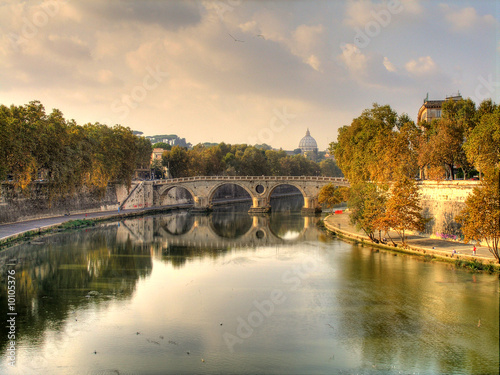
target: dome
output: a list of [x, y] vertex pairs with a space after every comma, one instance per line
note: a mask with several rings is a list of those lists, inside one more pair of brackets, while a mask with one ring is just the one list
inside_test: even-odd
[[312, 152], [317, 152], [318, 149], [316, 141], [310, 134], [309, 129], [307, 129], [306, 135], [300, 140], [299, 147], [303, 153], [305, 152], [309, 152], [314, 151]]

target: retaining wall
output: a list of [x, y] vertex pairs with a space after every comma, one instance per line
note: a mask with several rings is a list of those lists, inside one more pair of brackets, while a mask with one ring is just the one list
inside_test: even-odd
[[458, 239], [462, 235], [459, 224], [455, 220], [455, 218], [465, 206], [465, 201], [468, 195], [472, 193], [474, 187], [479, 186], [480, 181], [471, 181], [455, 180], [453, 181], [423, 181], [419, 182], [419, 186], [421, 195], [421, 202], [424, 217], [433, 218], [426, 226], [425, 234], [432, 235], [446, 239]]

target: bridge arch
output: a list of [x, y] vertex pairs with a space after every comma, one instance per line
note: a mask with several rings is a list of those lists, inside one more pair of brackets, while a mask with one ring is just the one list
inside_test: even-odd
[[306, 193], [302, 186], [292, 181], [288, 181], [290, 182], [279, 182], [275, 184], [269, 188], [268, 195], [269, 199], [270, 199], [272, 194], [275, 190], [277, 188], [281, 186], [291, 186], [296, 188], [302, 195], [305, 200], [306, 196]]
[[233, 220], [234, 216], [231, 220], [226, 221], [220, 220], [219, 213], [215, 212], [211, 213], [208, 222], [208, 224], [212, 232], [217, 236], [221, 238], [228, 239], [232, 239], [245, 238], [252, 229], [252, 224], [253, 224], [251, 216], [246, 214], [241, 216], [241, 220]]
[[174, 185], [168, 185], [163, 187], [159, 189], [157, 198], [158, 200], [158, 205], [162, 205], [163, 200], [166, 195], [172, 190], [175, 188], [185, 190], [191, 195], [191, 199], [194, 203], [195, 199], [195, 195], [193, 191], [187, 186], [183, 184], [176, 184]]
[[194, 218], [192, 215], [186, 214], [186, 211], [182, 212], [182, 213], [174, 215], [170, 215], [159, 220], [159, 226], [167, 233], [174, 236], [183, 235], [188, 233], [192, 231], [194, 226]]
[[208, 193], [208, 201], [210, 205], [214, 196], [217, 190], [223, 186], [228, 185], [235, 185], [242, 188], [243, 189], [248, 193], [250, 198], [253, 200], [254, 196], [255, 198], [255, 193], [250, 190], [244, 183], [240, 183], [237, 181], [223, 181], [212, 186]]

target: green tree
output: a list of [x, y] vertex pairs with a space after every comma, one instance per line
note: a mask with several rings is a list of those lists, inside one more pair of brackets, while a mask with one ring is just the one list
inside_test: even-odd
[[321, 171], [321, 175], [327, 177], [343, 177], [343, 174], [341, 170], [337, 165], [334, 160], [330, 159], [325, 159], [319, 163], [319, 167]]
[[348, 205], [350, 212], [350, 222], [355, 225], [357, 229], [363, 230], [368, 237], [373, 241], [376, 242], [375, 233], [376, 230], [381, 230], [383, 223], [382, 219], [385, 213], [386, 193], [375, 184], [367, 182], [361, 182], [352, 186], [349, 190], [349, 198]]
[[401, 238], [403, 244], [406, 244], [406, 233], [408, 230], [419, 231], [424, 231], [427, 220], [421, 214], [422, 208], [420, 205], [420, 197], [418, 187], [413, 179], [402, 177], [391, 187], [391, 193], [387, 201], [385, 213], [381, 221], [383, 227], [389, 227], [395, 230]]
[[345, 126], [339, 129], [338, 141], [330, 143], [330, 152], [334, 154], [337, 163], [348, 180], [353, 184], [363, 181], [377, 181], [383, 179], [385, 174], [383, 173], [384, 165], [380, 157], [385, 148], [389, 143], [393, 130], [396, 126], [398, 119], [397, 114], [388, 105], [382, 106], [374, 104], [372, 108], [364, 111], [358, 118], [355, 118], [349, 126]]
[[457, 217], [456, 221], [462, 224], [462, 230], [466, 242], [473, 240], [480, 242], [485, 240], [489, 250], [498, 262], [500, 263], [499, 245], [500, 241], [500, 174], [498, 171], [489, 178], [484, 179], [480, 187], [475, 187], [472, 194], [468, 196], [465, 203], [465, 207]]
[[185, 148], [177, 146], [173, 146], [172, 149], [164, 152], [162, 157], [162, 161], [163, 165], [169, 168], [169, 171], [173, 178], [184, 177], [189, 177], [189, 159], [188, 154]]
[[333, 208], [334, 206], [347, 201], [348, 193], [348, 188], [344, 187], [336, 187], [330, 183], [323, 186], [320, 191], [318, 195], [318, 203], [322, 205], [324, 204], [328, 208]]
[[484, 101], [481, 105], [478, 111], [482, 115], [477, 119], [478, 124], [470, 133], [464, 145], [465, 153], [469, 161], [480, 173], [484, 173], [487, 177], [492, 175], [500, 162], [500, 108], [489, 101]]
[[171, 150], [172, 146], [170, 144], [163, 142], [158, 142], [152, 145], [153, 148], [161, 148], [165, 150]]
[[240, 171], [240, 175], [247, 176], [251, 176], [268, 175], [269, 171], [267, 169], [267, 162], [265, 156], [265, 151], [253, 147], [249, 147], [245, 149], [245, 150], [241, 158]]

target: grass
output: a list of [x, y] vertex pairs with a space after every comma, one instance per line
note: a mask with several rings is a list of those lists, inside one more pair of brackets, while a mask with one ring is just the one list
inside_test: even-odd
[[65, 229], [74, 229], [92, 226], [95, 226], [96, 222], [95, 220], [81, 219], [77, 219], [79, 220], [71, 220], [63, 223], [58, 226], [58, 228]]
[[469, 260], [457, 259], [455, 262], [455, 266], [459, 268], [464, 268], [468, 269], [472, 271], [484, 271], [489, 273], [493, 273], [498, 270], [497, 269], [496, 267], [491, 264], [483, 264], [483, 263], [476, 260]]

